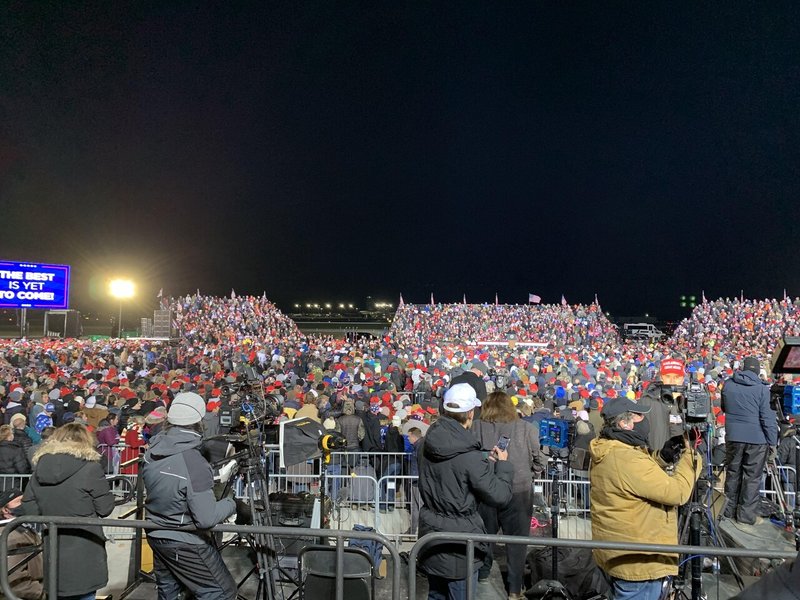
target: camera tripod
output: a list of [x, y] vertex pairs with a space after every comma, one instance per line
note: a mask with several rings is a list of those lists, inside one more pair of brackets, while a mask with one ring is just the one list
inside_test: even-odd
[[[726, 546], [724, 540], [718, 533], [715, 519], [711, 511], [711, 498], [715, 477], [711, 470], [710, 456], [706, 462], [706, 473], [699, 478], [694, 487], [689, 503], [679, 509], [679, 545], [705, 546], [710, 539], [712, 545], [722, 548]], [[679, 575], [672, 580], [672, 598], [690, 598], [696, 600], [703, 598], [702, 580], [703, 556], [691, 556], [683, 559], [679, 566]], [[728, 564], [740, 589], [744, 589], [744, 582], [732, 557], [727, 557]], [[708, 449], [706, 437], [707, 429], [694, 428], [698, 439], [697, 447], [703, 441]], [[687, 563], [689, 564], [690, 596], [686, 593], [686, 579]], [[716, 562], [714, 569], [718, 569]], [[703, 535], [706, 531], [705, 540]]]
[[[783, 488], [784, 481], [780, 474], [778, 462], [776, 458], [766, 462], [766, 472], [770, 477], [775, 488], [776, 498], [780, 512], [780, 516], [783, 521], [786, 530], [793, 533], [795, 544], [795, 548], [800, 552], [800, 507], [797, 503], [799, 482], [796, 471], [794, 474], [793, 491], [794, 495], [794, 504], [790, 505], [787, 496], [789, 492]], [[800, 438], [796, 435], [791, 435], [794, 442], [795, 466], [800, 456]], [[787, 484], [792, 483], [787, 480]]]
[[[272, 522], [269, 502], [267, 476], [261, 458], [248, 435], [248, 448], [225, 459], [228, 463], [232, 460], [236, 460], [238, 465], [238, 473], [227, 482], [223, 493], [223, 497], [231, 492], [234, 484], [237, 480], [242, 482], [246, 491], [247, 504], [246, 508], [249, 512], [250, 524], [256, 527], [271, 526]], [[261, 600], [274, 600], [279, 597], [276, 582], [288, 582], [297, 587], [297, 580], [278, 563], [275, 537], [270, 534], [251, 533], [244, 536], [253, 553], [254, 565], [237, 584], [238, 589], [255, 573], [259, 579], [255, 598]], [[231, 543], [221, 544], [220, 551]], [[239, 594], [237, 598], [244, 600], [246, 597]]]

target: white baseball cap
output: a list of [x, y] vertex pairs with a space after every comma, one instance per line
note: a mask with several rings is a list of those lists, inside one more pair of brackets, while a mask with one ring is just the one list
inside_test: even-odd
[[452, 386], [445, 392], [443, 406], [444, 410], [455, 413], [464, 413], [481, 406], [481, 402], [477, 397], [475, 389], [467, 383], [460, 383]]

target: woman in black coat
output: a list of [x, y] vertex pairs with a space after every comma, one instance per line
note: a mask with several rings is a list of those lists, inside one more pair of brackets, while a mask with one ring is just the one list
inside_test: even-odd
[[24, 449], [15, 442], [13, 432], [10, 425], [2, 425], [0, 428], [0, 474], [26, 474], [31, 472], [30, 467]]
[[[98, 518], [108, 516], [114, 508], [114, 498], [106, 481], [93, 435], [81, 424], [71, 423], [58, 428], [49, 440], [38, 449], [34, 456], [34, 472], [23, 498], [24, 514]], [[107, 585], [108, 576], [105, 537], [101, 527], [86, 527], [76, 528], [58, 527], [58, 596], [93, 599], [97, 590]]]

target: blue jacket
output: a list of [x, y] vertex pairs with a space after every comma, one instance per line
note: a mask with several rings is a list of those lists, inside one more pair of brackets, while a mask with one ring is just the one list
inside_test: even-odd
[[725, 382], [722, 392], [722, 409], [725, 414], [726, 442], [735, 442], [755, 444], [768, 444], [774, 446], [778, 444], [778, 433], [776, 413], [770, 407], [770, 396], [769, 387], [759, 379], [757, 375], [749, 371], [736, 371], [732, 378]]

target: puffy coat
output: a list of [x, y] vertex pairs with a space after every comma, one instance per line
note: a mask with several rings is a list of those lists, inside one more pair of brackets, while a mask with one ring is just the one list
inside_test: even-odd
[[[485, 533], [484, 523], [477, 510], [479, 501], [494, 507], [504, 506], [510, 501], [512, 494], [513, 467], [507, 461], [491, 462], [485, 458], [478, 440], [458, 422], [443, 415], [428, 430], [418, 455], [420, 492], [423, 503], [419, 516], [419, 537], [435, 532]], [[448, 544], [430, 545], [422, 551], [420, 558], [421, 568], [430, 575], [454, 579], [466, 578], [466, 543]], [[476, 544], [475, 570], [482, 564], [486, 548], [485, 544]]]
[[[693, 466], [693, 454], [686, 450], [677, 464], [673, 475], [669, 475], [646, 449], [632, 446], [616, 440], [597, 438], [590, 442], [591, 464], [590, 474], [591, 494], [592, 538], [599, 541], [674, 544], [678, 543], [677, 507], [687, 502], [691, 496], [693, 487], [703, 468], [700, 457]], [[608, 575], [630, 581], [640, 581], [660, 578], [678, 574], [678, 556], [673, 554], [639, 553], [625, 551], [595, 550], [594, 555], [598, 564]]]
[[[100, 464], [100, 456], [93, 448], [85, 448], [76, 444], [51, 440], [39, 447], [34, 457], [34, 472], [23, 496], [23, 506], [25, 514], [98, 518], [108, 516], [114, 509], [114, 499]], [[88, 526], [72, 528], [58, 527], [58, 596], [75, 596], [86, 595], [107, 585], [108, 576], [105, 537], [101, 527]]]
[[722, 409], [725, 415], [726, 443], [731, 442], [778, 445], [778, 433], [776, 413], [770, 407], [770, 398], [769, 387], [761, 381], [757, 375], [749, 371], [736, 371], [731, 379], [725, 382], [722, 391]]
[[0, 444], [0, 474], [26, 474], [31, 472], [30, 466], [24, 449], [14, 441], [2, 441]]
[[146, 506], [147, 520], [165, 528], [148, 532], [149, 537], [174, 540], [190, 544], [207, 544], [205, 535], [191, 532], [172, 531], [171, 529], [193, 524], [200, 529], [209, 529], [235, 513], [236, 506], [232, 497], [217, 501], [213, 492], [213, 475], [211, 465], [201, 456], [200, 447], [203, 442], [202, 436], [194, 431], [172, 426], [154, 438], [145, 456], [142, 474], [147, 492]]

